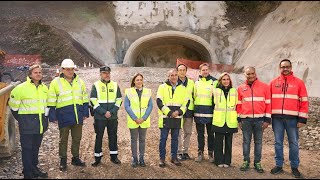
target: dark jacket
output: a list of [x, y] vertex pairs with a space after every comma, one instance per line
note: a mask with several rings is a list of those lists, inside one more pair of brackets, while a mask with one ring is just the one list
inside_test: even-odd
[[[119, 107], [115, 105], [115, 101], [114, 103], [99, 103], [100, 105], [95, 109], [93, 115], [94, 113], [94, 119], [97, 120], [107, 120], [106, 116], [105, 118], [105, 114], [108, 110], [111, 114], [111, 117], [107, 119], [113, 120], [117, 120], [118, 119], [117, 114]], [[90, 98], [97, 98], [97, 91], [95, 85], [93, 85], [91, 91]], [[122, 95], [118, 84], [117, 87], [117, 91], [116, 98], [122, 98]], [[107, 85], [111, 81], [106, 82], [104, 81], [100, 81]], [[120, 107], [122, 103], [123, 102], [121, 102]]]

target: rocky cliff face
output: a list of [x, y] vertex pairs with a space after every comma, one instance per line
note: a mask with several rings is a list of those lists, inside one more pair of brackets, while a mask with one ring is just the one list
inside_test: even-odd
[[268, 82], [273, 78], [279, 75], [278, 67], [280, 60], [287, 58], [292, 61], [294, 74], [305, 81], [310, 96], [319, 97], [320, 79], [319, 73], [320, 61], [319, 62], [320, 55], [319, 51], [320, 45], [320, 32], [319, 28], [320, 22], [320, 2], [282, 2], [282, 4], [274, 11], [268, 14], [266, 18], [259, 23], [255, 28], [251, 36], [242, 47], [245, 50], [235, 65], [239, 68], [250, 65], [257, 67], [258, 76], [264, 81]]

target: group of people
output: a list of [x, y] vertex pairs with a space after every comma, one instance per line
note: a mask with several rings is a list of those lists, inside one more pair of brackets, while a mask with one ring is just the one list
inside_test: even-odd
[[[187, 66], [180, 63], [176, 68], [168, 71], [166, 81], [158, 87], [156, 101], [158, 109], [158, 126], [160, 130], [159, 155], [159, 167], [166, 167], [166, 143], [170, 131], [171, 135], [171, 163], [180, 166], [182, 160], [190, 160], [189, 147], [191, 134], [194, 120], [197, 132], [198, 152], [195, 162], [200, 162], [204, 160], [205, 138], [205, 129], [207, 133], [208, 160], [219, 167], [230, 167], [232, 160], [232, 145], [233, 133], [238, 132], [238, 127], [242, 130], [243, 138], [243, 163], [239, 170], [246, 171], [250, 166], [250, 147], [252, 136], [254, 140], [254, 168], [260, 173], [264, 172], [261, 163], [262, 142], [263, 132], [271, 123], [275, 138], [275, 157], [276, 165], [271, 171], [272, 175], [283, 172], [284, 157], [283, 152], [284, 131], [287, 132], [289, 144], [289, 157], [292, 173], [296, 178], [300, 178], [301, 174], [298, 169], [299, 162], [298, 129], [306, 123], [308, 116], [308, 102], [307, 91], [303, 81], [293, 75], [291, 60], [285, 59], [278, 64], [282, 75], [271, 81], [269, 85], [258, 80], [254, 66], [243, 69], [246, 81], [237, 88], [233, 86], [230, 74], [225, 72], [217, 79], [211, 76], [209, 72], [210, 65], [206, 63], [199, 65], [200, 74], [198, 80], [194, 81], [186, 76]], [[72, 142], [71, 148], [72, 158], [71, 164], [77, 166], [86, 166], [79, 156], [79, 148], [82, 135], [83, 120], [91, 114], [94, 118], [94, 129], [96, 134], [94, 154], [94, 161], [91, 165], [95, 167], [99, 165], [103, 156], [102, 144], [105, 128], [107, 128], [109, 153], [111, 162], [119, 165], [117, 140], [118, 122], [118, 111], [122, 103], [122, 95], [118, 84], [110, 79], [111, 69], [106, 66], [100, 67], [100, 79], [93, 84], [90, 95], [88, 95], [84, 81], [74, 72], [75, 64], [71, 59], [66, 59], [61, 62], [62, 73], [51, 81], [49, 88], [42, 82], [42, 69], [38, 64], [30, 67], [26, 82], [19, 85], [11, 92], [9, 103], [13, 114], [19, 123], [20, 139], [22, 150], [23, 172], [25, 178], [48, 177], [48, 174], [38, 167], [38, 155], [44, 132], [48, 129], [48, 121], [58, 123], [60, 138], [59, 144], [60, 170], [65, 172], [67, 168], [67, 155], [68, 137], [71, 130]], [[146, 167], [144, 158], [146, 143], [145, 144], [147, 130], [150, 126], [150, 116], [153, 106], [151, 89], [144, 87], [144, 76], [138, 72], [132, 79], [130, 88], [125, 89], [124, 106], [127, 113], [127, 127], [129, 128], [131, 137], [132, 167]]]

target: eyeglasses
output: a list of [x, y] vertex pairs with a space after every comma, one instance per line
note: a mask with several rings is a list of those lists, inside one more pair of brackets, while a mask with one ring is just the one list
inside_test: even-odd
[[290, 66], [282, 66], [279, 68], [284, 69], [288, 69], [292, 67]]

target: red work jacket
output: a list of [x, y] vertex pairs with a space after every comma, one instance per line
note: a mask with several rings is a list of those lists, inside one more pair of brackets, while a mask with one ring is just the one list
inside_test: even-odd
[[243, 84], [238, 87], [238, 99], [237, 112], [239, 117], [242, 118], [260, 118], [264, 117], [266, 121], [270, 123], [271, 119], [271, 110], [270, 101], [271, 97], [270, 93], [270, 89], [268, 85], [256, 79], [251, 86], [251, 88], [247, 81]]
[[305, 122], [308, 117], [308, 97], [306, 88], [304, 82], [300, 79], [296, 77], [291, 73], [290, 75], [286, 76], [281, 75], [270, 82], [271, 96], [271, 103], [272, 115], [276, 114], [285, 115], [297, 116]]

